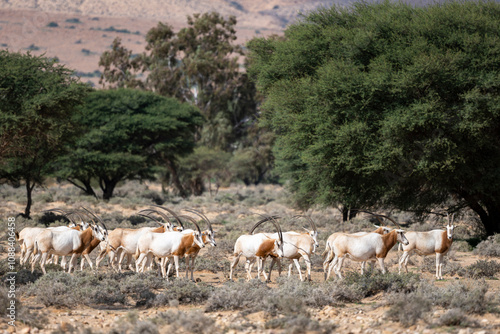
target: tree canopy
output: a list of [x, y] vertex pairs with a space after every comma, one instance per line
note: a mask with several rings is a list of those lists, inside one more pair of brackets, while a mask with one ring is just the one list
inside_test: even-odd
[[12, 53], [3, 49], [0, 54], [0, 180], [6, 180], [18, 184], [24, 181], [27, 192], [27, 203], [24, 216], [29, 218], [32, 201], [31, 194], [35, 185], [41, 184], [44, 178], [49, 172], [49, 163], [55, 159], [64, 152], [64, 144], [71, 141], [76, 132], [76, 124], [71, 120], [76, 111], [76, 107], [81, 104], [86, 94], [90, 91], [90, 87], [79, 82], [73, 75], [72, 71], [59, 64], [55, 60], [42, 56], [34, 56], [30, 54]]
[[160, 162], [174, 168], [177, 158], [192, 152], [194, 145], [194, 131], [202, 122], [202, 117], [196, 107], [149, 92], [130, 89], [118, 89], [114, 90], [102, 90], [91, 93], [81, 108], [81, 112], [73, 119], [84, 128], [85, 132], [72, 147], [71, 152], [58, 161], [59, 170], [58, 175], [65, 178], [90, 194], [95, 195], [92, 185], [92, 179], [98, 180], [105, 200], [111, 198], [115, 187], [122, 180], [134, 178], [151, 178]]
[[478, 213], [488, 235], [500, 231], [500, 31], [500, 4], [490, 1], [448, 2], [421, 7], [387, 1], [373, 4], [358, 2], [349, 8], [333, 7], [312, 12], [286, 30], [284, 37], [256, 38], [249, 43], [252, 76], [265, 96], [264, 121], [277, 135], [275, 154], [279, 171], [284, 178], [289, 179], [298, 203], [305, 207], [315, 204], [332, 205], [339, 203], [352, 208], [382, 206], [422, 212], [432, 210], [437, 206], [446, 206], [452, 211], [467, 207]]

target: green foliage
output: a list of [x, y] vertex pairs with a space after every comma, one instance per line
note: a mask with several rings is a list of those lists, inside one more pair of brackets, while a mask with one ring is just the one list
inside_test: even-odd
[[127, 89], [97, 91], [91, 94], [75, 119], [87, 132], [80, 137], [71, 152], [58, 161], [58, 176], [63, 177], [80, 186], [84, 190], [92, 194], [91, 178], [97, 178], [105, 199], [111, 198], [115, 187], [119, 181], [136, 177], [143, 178], [151, 177], [156, 170], [155, 165], [166, 160], [174, 161], [178, 157], [189, 153], [193, 148], [195, 127], [201, 124], [202, 119], [196, 108], [149, 92]]
[[284, 178], [289, 179], [298, 203], [305, 207], [315, 204], [332, 205], [340, 203], [350, 207], [381, 205], [416, 210], [432, 209], [452, 196], [460, 201], [459, 206], [468, 206], [479, 214], [488, 235], [500, 230], [500, 199], [500, 149], [497, 138], [497, 130], [500, 125], [500, 85], [497, 79], [500, 73], [499, 24], [500, 5], [495, 2], [449, 2], [421, 7], [387, 1], [379, 3], [358, 2], [349, 8], [334, 7], [321, 9], [306, 16], [299, 22], [290, 26], [283, 37], [256, 38], [249, 43], [251, 66], [249, 71], [266, 97], [263, 107], [265, 123], [277, 134], [275, 154], [279, 171]]
[[37, 57], [30, 54], [12, 53], [5, 51], [0, 51], [0, 119], [0, 179], [6, 179], [15, 184], [24, 181], [27, 189], [27, 204], [24, 216], [29, 217], [31, 205], [31, 192], [36, 184], [41, 184], [44, 178], [49, 172], [49, 163], [53, 161], [64, 152], [64, 144], [69, 143], [74, 139], [76, 128], [73, 117], [77, 112], [76, 107], [82, 103], [90, 88], [86, 85], [79, 83], [77, 78], [72, 77], [72, 71], [59, 64], [54, 60], [42, 56]]
[[[113, 43], [111, 51], [104, 52], [98, 64], [104, 67], [101, 83], [119, 87], [144, 87], [161, 95], [174, 97], [183, 102], [189, 102], [197, 106], [206, 119], [206, 123], [199, 130], [197, 139], [202, 145], [227, 151], [233, 150], [247, 134], [248, 129], [254, 124], [256, 113], [255, 87], [246, 74], [241, 70], [238, 61], [243, 52], [240, 46], [235, 44], [236, 36], [235, 28], [236, 22], [235, 17], [224, 18], [216, 12], [188, 16], [187, 27], [175, 33], [170, 25], [161, 22], [155, 27], [149, 30], [146, 36], [146, 51], [138, 57], [132, 57], [132, 51], [125, 49], [118, 37]], [[140, 73], [147, 74], [145, 82], [137, 78]]]

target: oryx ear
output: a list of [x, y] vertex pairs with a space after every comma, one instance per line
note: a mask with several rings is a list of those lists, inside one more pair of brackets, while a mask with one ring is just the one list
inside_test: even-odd
[[302, 227], [305, 231], [309, 232], [309, 230], [307, 228], [303, 227]]
[[376, 228], [380, 228], [380, 226], [375, 224], [373, 224]]

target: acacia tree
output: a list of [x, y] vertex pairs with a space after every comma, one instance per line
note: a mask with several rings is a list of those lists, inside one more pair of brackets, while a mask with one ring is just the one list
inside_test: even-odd
[[[175, 174], [177, 159], [193, 150], [195, 128], [201, 124], [202, 118], [196, 107], [181, 103], [174, 99], [163, 97], [153, 93], [130, 89], [98, 90], [89, 95], [74, 121], [79, 123], [85, 130], [85, 134], [79, 138], [69, 154], [58, 160], [58, 176], [66, 179], [89, 194], [96, 196], [92, 186], [92, 180], [97, 180], [102, 191], [104, 199], [110, 199], [118, 182], [134, 178], [151, 178], [160, 163], [170, 169], [171, 174]], [[181, 191], [180, 196], [186, 196]]]
[[13, 53], [3, 50], [0, 55], [0, 180], [20, 184], [24, 182], [27, 194], [27, 203], [23, 216], [29, 219], [32, 202], [32, 192], [35, 186], [41, 184], [50, 170], [50, 163], [60, 155], [64, 153], [64, 144], [72, 141], [76, 132], [76, 126], [71, 117], [75, 114], [77, 106], [82, 103], [83, 99], [90, 90], [89, 86], [81, 83], [72, 76], [73, 72], [54, 60], [41, 56], [37, 57], [30, 54]]
[[290, 179], [297, 199], [305, 207], [313, 204], [334, 205], [339, 202], [350, 208], [382, 206], [425, 212], [453, 200], [452, 210], [468, 207], [477, 213], [488, 235], [500, 232], [500, 80], [500, 50], [497, 45], [500, 38], [500, 4], [493, 2], [449, 2], [418, 8], [402, 3], [385, 2], [376, 4], [356, 3], [350, 8], [334, 7], [313, 12], [288, 28], [284, 38], [255, 39], [249, 44], [253, 65], [250, 69], [259, 89], [265, 94], [265, 122], [277, 135], [275, 154], [282, 175]]

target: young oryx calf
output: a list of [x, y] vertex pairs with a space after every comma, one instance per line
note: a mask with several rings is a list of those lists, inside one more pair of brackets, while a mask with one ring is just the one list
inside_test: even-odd
[[[261, 259], [265, 259], [269, 256], [283, 257], [283, 235], [280, 226], [275, 220], [276, 217], [266, 217], [266, 218], [256, 223], [252, 229], [249, 235], [242, 235], [237, 240], [234, 247], [233, 260], [231, 264], [229, 280], [232, 280], [233, 270], [238, 263], [241, 256], [245, 257], [247, 261], [246, 266], [248, 280], [252, 279], [251, 274], [251, 267], [257, 260], [258, 268], [258, 278], [262, 270], [262, 263]], [[277, 231], [276, 238], [269, 236], [264, 233], [252, 234], [253, 232], [258, 226], [267, 221], [271, 220]]]
[[409, 242], [408, 246], [403, 244], [402, 248], [404, 252], [399, 261], [399, 273], [401, 273], [401, 269], [403, 262], [405, 267], [406, 272], [408, 272], [407, 265], [410, 256], [413, 251], [422, 256], [436, 254], [436, 277], [438, 280], [443, 279], [442, 274], [442, 269], [444, 256], [448, 251], [453, 241], [453, 228], [454, 230], [453, 221], [454, 215], [452, 215], [451, 223], [448, 216], [448, 223], [445, 230], [435, 230], [424, 232], [407, 232], [406, 236]]
[[392, 230], [389, 234], [382, 235], [375, 233], [369, 233], [361, 236], [349, 235], [344, 234], [337, 237], [333, 243], [333, 252], [335, 256], [334, 260], [330, 263], [327, 278], [330, 276], [331, 269], [333, 268], [338, 277], [342, 279], [341, 271], [342, 265], [346, 255], [349, 255], [352, 260], [360, 262], [370, 260], [375, 258], [377, 259], [383, 273], [386, 273], [386, 269], [384, 264], [384, 260], [390, 250], [398, 241], [406, 246], [408, 242], [402, 229], [397, 230]]

